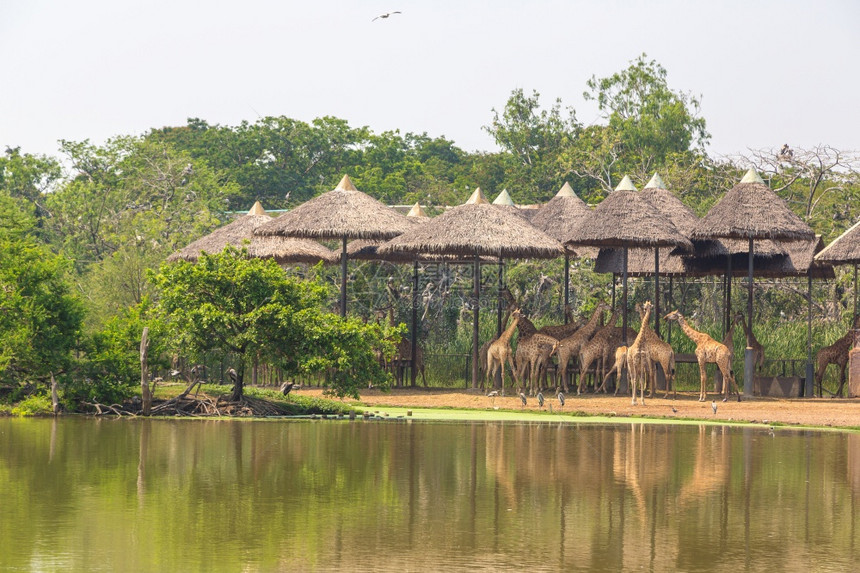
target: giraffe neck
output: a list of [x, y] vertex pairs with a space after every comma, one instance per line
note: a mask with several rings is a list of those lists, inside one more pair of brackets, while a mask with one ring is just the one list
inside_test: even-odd
[[499, 339], [505, 343], [509, 342], [520, 320], [520, 317], [515, 317], [511, 323], [502, 334]]
[[687, 324], [686, 320], [682, 317], [679, 317], [678, 321], [682, 329], [686, 335], [698, 345], [702, 342], [704, 342], [707, 335], [697, 331]]
[[649, 328], [649, 323], [651, 308], [649, 307], [645, 312], [641, 322], [640, 330], [634, 342], [635, 346], [645, 337], [646, 333]]
[[595, 332], [598, 327], [599, 321], [603, 313], [603, 310], [601, 306], [597, 307], [592, 315], [589, 320], [583, 328], [586, 332], [591, 333]]

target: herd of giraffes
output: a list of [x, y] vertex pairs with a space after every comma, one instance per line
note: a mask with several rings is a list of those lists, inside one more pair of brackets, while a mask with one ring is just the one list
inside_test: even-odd
[[[645, 403], [645, 394], [652, 396], [657, 383], [657, 367], [661, 369], [666, 381], [664, 398], [674, 392], [675, 352], [650, 326], [652, 305], [649, 301], [637, 306], [641, 320], [639, 331], [628, 327], [626, 340], [621, 327], [615, 326], [619, 311], [615, 310], [603, 325], [603, 317], [611, 308], [604, 302], [598, 303], [588, 320], [538, 328], [525, 316], [510, 292], [504, 292], [508, 307], [503, 322], [506, 326], [501, 336], [486, 343], [480, 350], [481, 367], [485, 374], [484, 383], [489, 389], [499, 372], [503, 394], [506, 387], [506, 366], [510, 371], [514, 385], [533, 396], [547, 388], [552, 356], [558, 356], [554, 379], [555, 391], [570, 392], [572, 375], [578, 373], [577, 396], [586, 390], [589, 371], [594, 371], [594, 392], [606, 392], [606, 384], [613, 375], [619, 380], [623, 372], [627, 371], [633, 405]], [[745, 332], [747, 347], [752, 348], [755, 369], [760, 370], [764, 363], [764, 349], [741, 312], [735, 314], [721, 342], [694, 328], [679, 311], [675, 310], [666, 315], [664, 319], [677, 322], [684, 334], [696, 345], [695, 354], [700, 376], [699, 401], [708, 400], [706, 365], [715, 364], [722, 377], [721, 393], [725, 402], [734, 393], [740, 402], [740, 393], [732, 368], [734, 353], [733, 339], [735, 327], [740, 324]], [[821, 382], [826, 366], [835, 363], [842, 369], [838, 396], [842, 393], [849, 350], [853, 344], [853, 330], [832, 345], [822, 348], [816, 356], [816, 383], [821, 393]], [[515, 352], [511, 344], [515, 332], [518, 336]], [[859, 318], [854, 328], [860, 328]]]

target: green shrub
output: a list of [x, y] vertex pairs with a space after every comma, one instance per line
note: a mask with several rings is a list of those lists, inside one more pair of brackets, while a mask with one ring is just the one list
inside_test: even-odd
[[53, 410], [50, 396], [46, 394], [34, 394], [12, 407], [11, 412], [13, 416], [30, 416], [48, 414], [52, 414]]

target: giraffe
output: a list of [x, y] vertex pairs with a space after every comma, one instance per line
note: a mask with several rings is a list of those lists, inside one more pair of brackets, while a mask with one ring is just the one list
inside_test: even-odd
[[[606, 373], [599, 388], [596, 388], [595, 393], [604, 390], [607, 381], [612, 374], [616, 374], [616, 380], [620, 380], [622, 375], [623, 370], [627, 367], [627, 355], [628, 347], [625, 345], [616, 347], [615, 352], [615, 360], [614, 364], [610, 370], [606, 372]], [[618, 387], [616, 387], [616, 396], [617, 392]]]
[[[675, 353], [671, 346], [660, 338], [658, 334], [652, 329], [647, 322], [642, 328], [645, 332], [646, 341], [648, 342], [650, 355], [654, 370], [654, 375], [649, 392], [649, 397], [653, 396], [653, 392], [656, 386], [656, 365], [659, 364], [663, 371], [666, 383], [666, 392], [663, 398], [667, 398], [671, 388], [673, 395], [673, 399], [676, 398], [676, 391], [674, 387], [675, 367]], [[640, 315], [640, 318], [644, 316], [644, 311], [641, 305], [637, 304], [636, 308]], [[618, 373], [620, 379], [620, 370]]]
[[[605, 326], [598, 330], [591, 339], [582, 345], [579, 353], [580, 377], [576, 395], [580, 395], [585, 385], [585, 375], [593, 363], [598, 359], [600, 373], [596, 380], [602, 379], [608, 360], [617, 347], [627, 343], [627, 341], [622, 341], [622, 328], [614, 326], [620, 310], [616, 309]], [[628, 337], [636, 332], [628, 328]]]
[[491, 343], [487, 352], [487, 361], [486, 382], [488, 389], [490, 386], [490, 379], [494, 377], [496, 372], [500, 369], [501, 373], [501, 383], [502, 391], [504, 394], [505, 382], [505, 363], [508, 363], [515, 381], [517, 374], [514, 363], [510, 343], [514, 331], [517, 327], [521, 314], [519, 310], [514, 310], [511, 316], [513, 320], [500, 337]]
[[764, 362], [764, 351], [762, 346], [755, 337], [751, 327], [751, 321], [749, 324], [746, 320], [743, 313], [739, 312], [736, 318], [739, 318], [744, 329], [747, 347], [752, 348], [754, 356], [754, 363], [755, 369], [760, 371], [762, 369]]
[[563, 388], [565, 393], [569, 392], [568, 386], [569, 378], [567, 371], [568, 364], [571, 359], [578, 355], [582, 345], [586, 342], [596, 333], [599, 328], [599, 321], [604, 311], [609, 309], [609, 305], [604, 302], [599, 302], [588, 322], [583, 326], [565, 338], [560, 339], [558, 350], [558, 373], [562, 379]]
[[829, 364], [836, 364], [840, 369], [840, 384], [836, 395], [841, 397], [846, 378], [846, 368], [848, 363], [849, 353], [854, 343], [854, 334], [856, 329], [860, 328], [860, 315], [855, 319], [854, 328], [849, 330], [846, 334], [829, 346], [824, 347], [819, 350], [816, 355], [816, 369], [815, 382], [819, 389], [819, 395], [823, 396], [823, 379], [826, 369]]
[[732, 354], [724, 344], [716, 341], [707, 334], [696, 330], [689, 326], [681, 313], [676, 309], [665, 316], [665, 320], [672, 320], [677, 321], [684, 332], [696, 345], [695, 353], [700, 371], [700, 388], [699, 401], [705, 401], [707, 397], [706, 378], [706, 363], [716, 363], [724, 379], [723, 390], [723, 401], [727, 400], [730, 391], [728, 381], [734, 386], [739, 402], [740, 396], [737, 384], [733, 375], [731, 361]]
[[644, 311], [639, 332], [632, 345], [627, 349], [626, 356], [632, 394], [632, 400], [631, 405], [637, 405], [636, 390], [639, 386], [641, 402], [644, 407], [645, 389], [650, 378], [653, 386], [655, 367], [652, 363], [648, 339], [646, 334], [649, 329], [648, 323], [652, 306], [650, 301], [646, 301], [642, 307]]
[[545, 371], [549, 364], [549, 358], [557, 351], [558, 340], [550, 336], [541, 334], [537, 332], [527, 337], [518, 339], [515, 360], [518, 370], [518, 376], [524, 391], [527, 380], [532, 394], [536, 394], [540, 375]]

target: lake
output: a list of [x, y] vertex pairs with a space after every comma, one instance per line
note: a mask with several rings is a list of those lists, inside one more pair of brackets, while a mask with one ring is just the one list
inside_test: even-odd
[[114, 420], [69, 417], [58, 419], [0, 419], [0, 571], [295, 571], [330, 570], [373, 571], [486, 570], [575, 571], [848, 571], [860, 564], [860, 434], [708, 425], [557, 423], [443, 423], [354, 420]]

